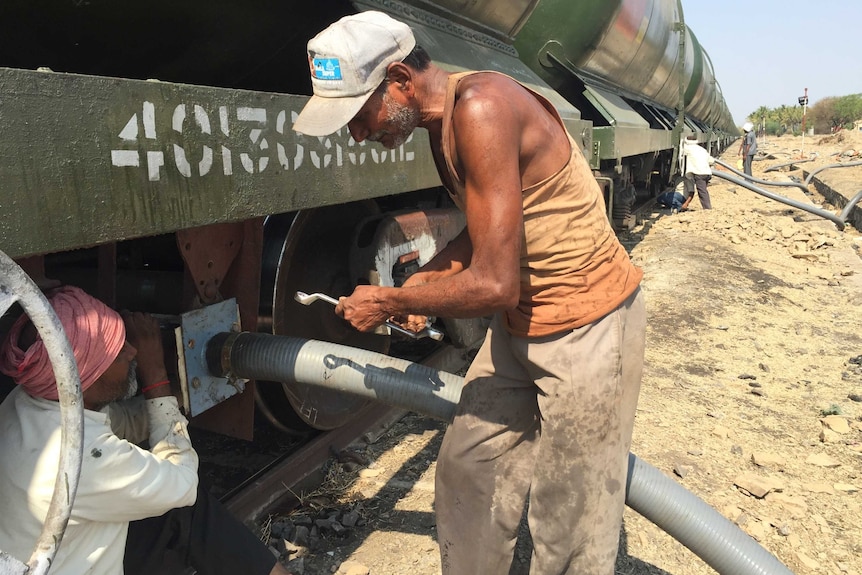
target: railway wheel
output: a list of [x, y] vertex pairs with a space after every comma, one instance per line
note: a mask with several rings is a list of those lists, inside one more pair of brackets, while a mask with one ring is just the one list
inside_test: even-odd
[[[296, 291], [324, 293], [336, 298], [351, 293], [356, 282], [349, 275], [349, 251], [355, 230], [360, 221], [379, 212], [375, 203], [367, 201], [269, 217], [266, 222], [263, 266], [261, 330], [275, 334], [321, 340], [386, 353], [389, 348], [389, 336], [358, 332], [335, 314], [332, 306], [321, 300], [305, 307], [294, 300]], [[328, 430], [340, 427], [369, 402], [365, 399], [293, 383], [258, 382], [256, 399], [259, 410], [276, 426], [284, 431], [315, 429]]]

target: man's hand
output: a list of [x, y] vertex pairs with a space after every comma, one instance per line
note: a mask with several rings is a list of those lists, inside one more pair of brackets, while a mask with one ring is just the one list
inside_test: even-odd
[[126, 328], [126, 337], [130, 344], [137, 349], [138, 376], [142, 388], [152, 384], [168, 379], [164, 361], [164, 351], [159, 326], [157, 320], [148, 314], [137, 312], [131, 312], [125, 311], [122, 315]]
[[363, 332], [369, 332], [385, 322], [392, 315], [383, 308], [383, 302], [380, 296], [383, 287], [361, 285], [356, 287], [353, 293], [347, 297], [341, 296], [335, 310], [336, 314], [346, 320], [356, 329]]
[[[404, 328], [417, 333], [421, 331], [427, 326], [428, 321], [428, 316], [409, 314], [405, 315], [393, 316], [390, 320]], [[421, 269], [407, 278], [403, 283], [402, 288], [419, 285], [427, 283]]]

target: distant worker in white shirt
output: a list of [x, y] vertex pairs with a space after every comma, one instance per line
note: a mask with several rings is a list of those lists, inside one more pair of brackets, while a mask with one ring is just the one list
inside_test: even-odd
[[[76, 287], [64, 286], [47, 295], [70, 342], [80, 376], [84, 407], [83, 461], [78, 489], [67, 529], [50, 569], [51, 575], [130, 575], [187, 573], [190, 566], [199, 575], [290, 575], [268, 548], [198, 483], [198, 459], [168, 378], [158, 322], [146, 313], [120, 314]], [[26, 562], [42, 528], [54, 485], [60, 453], [60, 416], [57, 387], [44, 344], [26, 314], [13, 324], [0, 346], [0, 370], [17, 384], [0, 407], [0, 550]], [[149, 449], [143, 449], [136, 444], [148, 439]], [[136, 396], [138, 380], [141, 384], [141, 394]]]
[[691, 134], [684, 141], [681, 152], [684, 167], [683, 171], [685, 178], [684, 182], [685, 198], [681, 208], [683, 210], [687, 209], [694, 196], [696, 190], [703, 209], [712, 209], [711, 202], [708, 190], [708, 184], [711, 179], [712, 172], [710, 167], [714, 164], [715, 160], [704, 148], [697, 143], [697, 135]]

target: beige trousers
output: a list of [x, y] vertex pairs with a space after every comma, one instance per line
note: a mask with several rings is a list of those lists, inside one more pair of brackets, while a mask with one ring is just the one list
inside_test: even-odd
[[445, 435], [437, 463], [435, 506], [443, 575], [505, 575], [509, 573], [520, 520], [529, 494], [528, 522], [534, 547], [530, 575], [613, 575], [625, 498], [627, 461], [643, 365], [646, 314], [640, 288], [623, 305], [595, 323], [568, 332], [540, 338], [515, 338], [504, 329], [499, 317], [494, 317], [483, 345], [468, 372], [457, 415]]

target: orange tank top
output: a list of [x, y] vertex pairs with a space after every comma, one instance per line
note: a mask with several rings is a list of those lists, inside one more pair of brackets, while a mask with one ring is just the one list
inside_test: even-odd
[[[637, 288], [643, 276], [642, 270], [634, 265], [618, 240], [608, 220], [602, 192], [578, 146], [570, 136], [571, 156], [567, 163], [556, 173], [522, 191], [524, 236], [520, 257], [520, 297], [517, 307], [505, 312], [505, 326], [513, 335], [527, 337], [545, 336], [584, 326], [601, 318], [621, 305]], [[438, 168], [454, 202], [463, 209], [464, 179], [455, 170], [451, 155], [452, 123], [457, 85], [466, 75], [485, 72], [468, 72], [450, 75], [442, 125], [442, 147], [447, 175], [438, 163]], [[553, 105], [542, 96], [525, 87], [550, 112], [565, 131], [565, 126]]]

